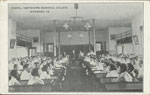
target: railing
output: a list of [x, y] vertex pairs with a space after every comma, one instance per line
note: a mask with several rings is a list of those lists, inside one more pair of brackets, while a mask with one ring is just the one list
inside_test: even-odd
[[125, 33], [121, 33], [117, 35], [116, 34], [116, 38], [117, 44], [123, 44], [128, 43], [132, 43], [132, 33], [130, 29], [129, 31], [123, 32]]
[[17, 33], [17, 39], [28, 42], [32, 42], [32, 38], [24, 35], [22, 34]]
[[123, 33], [118, 34], [116, 35], [116, 39], [121, 39], [129, 37], [133, 36], [132, 35], [132, 34], [131, 30], [129, 30]]
[[20, 46], [31, 47], [32, 45], [32, 38], [24, 35], [22, 34], [17, 33], [17, 37], [16, 35], [17, 39], [17, 45]]

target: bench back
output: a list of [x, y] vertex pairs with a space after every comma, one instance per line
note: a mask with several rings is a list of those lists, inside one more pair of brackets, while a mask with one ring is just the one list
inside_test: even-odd
[[101, 84], [108, 82], [117, 82], [118, 78], [119, 77], [101, 77], [100, 79], [100, 83], [103, 83]]
[[143, 90], [143, 83], [141, 82], [106, 82], [105, 85], [105, 89], [106, 87], [107, 91], [133, 91], [134, 93], [134, 91], [138, 92], [142, 92]]
[[13, 86], [9, 86], [9, 91], [12, 92], [48, 92], [52, 91], [52, 86], [50, 85], [17, 85]]

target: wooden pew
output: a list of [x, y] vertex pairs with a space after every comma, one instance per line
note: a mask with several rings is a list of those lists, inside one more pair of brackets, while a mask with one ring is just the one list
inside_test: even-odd
[[117, 82], [118, 78], [116, 77], [101, 77], [100, 79], [100, 83], [103, 84], [107, 82], [107, 83], [110, 82]]
[[106, 82], [105, 85], [106, 91], [115, 92], [142, 92], [143, 90], [143, 83], [141, 82]]
[[102, 72], [96, 73], [97, 72], [93, 72], [96, 78], [98, 79], [106, 77], [106, 73]]
[[[58, 79], [58, 77], [54, 76], [52, 76], [51, 79], [43, 79], [45, 85], [46, 84], [52, 84], [53, 81], [57, 81]], [[20, 80], [19, 83], [20, 81], [21, 85], [27, 85], [28, 84], [28, 80]]]
[[52, 86], [50, 85], [15, 85], [13, 86], [9, 86], [9, 92], [51, 92], [52, 90]]
[[55, 84], [54, 83], [55, 79], [57, 83], [57, 77], [52, 77], [52, 79], [43, 79], [44, 83], [44, 85], [27, 85], [28, 81], [29, 80], [24, 80], [18, 81], [22, 84], [20, 85], [9, 86], [9, 91], [12, 92], [49, 92], [53, 90], [53, 88], [57, 85]]
[[19, 81], [21, 85], [27, 85], [28, 84], [28, 80], [21, 80]]

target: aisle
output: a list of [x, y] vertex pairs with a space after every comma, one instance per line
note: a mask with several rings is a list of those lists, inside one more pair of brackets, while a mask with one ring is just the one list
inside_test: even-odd
[[68, 67], [66, 77], [63, 83], [62, 87], [62, 91], [65, 92], [88, 92], [95, 91], [93, 87], [91, 86], [90, 85], [90, 80], [89, 82], [85, 74], [85, 70], [83, 68], [82, 69], [80, 64], [72, 64]]

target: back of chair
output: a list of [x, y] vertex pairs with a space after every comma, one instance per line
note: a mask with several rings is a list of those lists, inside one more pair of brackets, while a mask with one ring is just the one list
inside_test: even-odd
[[52, 89], [51, 85], [17, 85], [15, 86], [9, 86], [9, 92], [51, 92], [52, 90]]
[[20, 81], [21, 85], [27, 85], [28, 81], [29, 80], [20, 80], [19, 83]]
[[117, 82], [118, 78], [116, 77], [103, 77], [101, 78], [100, 79], [100, 83], [103, 83], [101, 84], [108, 82]]
[[106, 77], [106, 73], [94, 73], [97, 79], [103, 78]]
[[106, 82], [105, 85], [105, 89], [106, 87], [107, 91], [114, 91], [114, 92], [119, 91], [128, 92], [126, 91], [136, 92], [134, 91], [138, 92], [142, 92], [143, 90], [143, 83], [141, 82]]

